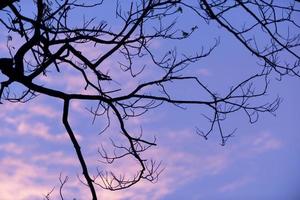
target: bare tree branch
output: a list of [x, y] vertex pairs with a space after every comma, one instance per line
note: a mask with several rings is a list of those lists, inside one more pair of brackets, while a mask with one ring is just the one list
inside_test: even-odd
[[[123, 190], [143, 180], [156, 182], [163, 169], [161, 163], [144, 157], [144, 152], [156, 145], [156, 137], [152, 140], [145, 139], [141, 128], [139, 135], [128, 130], [128, 119], [137, 118], [164, 104], [185, 108], [192, 105], [203, 108], [207, 113], [203, 117], [208, 120], [207, 129], [196, 127], [196, 133], [208, 139], [209, 135], [215, 132], [220, 135], [220, 142], [222, 146], [236, 133], [236, 127], [228, 129], [224, 123], [233, 113], [242, 113], [250, 123], [255, 123], [263, 112], [274, 114], [281, 101], [280, 97], [271, 100], [265, 99], [269, 91], [269, 86], [273, 76], [277, 76], [279, 80], [284, 76], [300, 77], [300, 61], [299, 50], [300, 44], [299, 1], [273, 1], [239, 0], [235, 1], [215, 0], [184, 1], [178, 0], [134, 0], [126, 2], [116, 0], [114, 13], [119, 26], [115, 28], [113, 23], [102, 20], [100, 15], [78, 22], [77, 18], [73, 19], [75, 13], [105, 7], [103, 0], [92, 3], [76, 0], [34, 0], [33, 16], [23, 11], [24, 1], [11, 0], [0, 2], [1, 23], [1, 28], [10, 33], [7, 37], [7, 49], [9, 57], [0, 58], [0, 72], [8, 78], [2, 81], [0, 87], [0, 103], [4, 101], [25, 103], [41, 94], [63, 101], [62, 122], [74, 147], [85, 180], [79, 180], [89, 188], [93, 200], [97, 200], [97, 188], [112, 190]], [[157, 41], [168, 41], [182, 44], [193, 37], [205, 25], [216, 24], [232, 36], [251, 54], [259, 60], [259, 70], [234, 85], [224, 94], [219, 94], [208, 85], [201, 77], [186, 72], [212, 53], [220, 44], [220, 39], [213, 39], [210, 47], [200, 46], [198, 52], [187, 54], [177, 47], [155, 50], [152, 45]], [[133, 159], [139, 164], [136, 173], [130, 177], [126, 174], [118, 175], [112, 171], [103, 171], [98, 168], [96, 174], [91, 173], [78, 141], [69, 122], [70, 101], [91, 101], [97, 106], [87, 109], [93, 117], [92, 123], [97, 123], [96, 119], [102, 117], [106, 123], [100, 133], [107, 131], [112, 124], [117, 124], [120, 131], [119, 137], [127, 139], [123, 144], [111, 139], [112, 154], [99, 143], [98, 153], [105, 163], [111, 164], [120, 159]], [[73, 92], [52, 88], [46, 84], [39, 84], [37, 80], [48, 75], [50, 71], [61, 73], [67, 69], [78, 73], [84, 84], [80, 90]], [[176, 84], [191, 83], [196, 93], [201, 92], [202, 96], [195, 98], [188, 96], [179, 96], [174, 89]], [[195, 16], [195, 22], [189, 22], [190, 28], [183, 28], [179, 22], [187, 10]], [[238, 24], [231, 19], [237, 11], [248, 17], [244, 24]], [[68, 176], [64, 179], [60, 176], [59, 180], [61, 185], [59, 192], [61, 199], [64, 199], [62, 189], [67, 184]], [[22, 92], [18, 92], [13, 88], [14, 83], [22, 84]], [[105, 68], [105, 62], [111, 59], [117, 63]], [[137, 84], [126, 90], [125, 85], [131, 81]], [[18, 37], [17, 49], [11, 44]], [[92, 50], [95, 55], [90, 55], [84, 49]], [[146, 77], [147, 71], [152, 70], [153, 74]], [[53, 189], [44, 198], [49, 199]], [[258, 37], [263, 37], [264, 42], [259, 41]]]

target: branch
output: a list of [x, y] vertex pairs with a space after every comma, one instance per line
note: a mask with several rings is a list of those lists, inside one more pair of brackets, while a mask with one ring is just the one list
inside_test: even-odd
[[62, 120], [64, 125], [73, 144], [78, 158], [83, 171], [84, 172], [82, 172], [87, 182], [87, 184], [90, 190], [92, 197], [93, 200], [97, 200], [97, 197], [95, 189], [93, 184], [93, 180], [90, 177], [87, 166], [82, 153], [81, 150], [81, 148], [70, 126], [68, 121], [69, 105], [70, 101], [69, 99], [65, 99], [64, 102], [63, 112], [63, 116]]

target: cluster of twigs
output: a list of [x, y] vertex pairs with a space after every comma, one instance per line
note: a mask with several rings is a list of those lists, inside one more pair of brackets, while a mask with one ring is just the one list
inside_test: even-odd
[[[280, 102], [280, 98], [263, 104], [256, 104], [254, 100], [266, 95], [269, 83], [269, 74], [277, 74], [280, 78], [286, 75], [299, 77], [300, 60], [299, 55], [300, 36], [299, 31], [300, 25], [294, 16], [300, 13], [298, 2], [294, 1], [284, 2], [278, 1], [237, 0], [233, 1], [221, 0], [201, 0], [197, 1], [169, 0], [134, 0], [126, 2], [126, 6], [120, 1], [116, 1], [115, 15], [121, 22], [119, 31], [113, 30], [108, 22], [102, 21], [95, 26], [96, 18], [82, 20], [82, 25], [72, 25], [71, 16], [76, 9], [87, 10], [103, 6], [104, 0], [89, 4], [75, 0], [33, 0], [35, 16], [22, 11], [22, 3], [17, 0], [10, 0], [0, 2], [0, 25], [9, 32], [21, 38], [23, 43], [16, 49], [9, 43], [14, 39], [10, 35], [7, 40], [7, 47], [10, 57], [0, 59], [0, 70], [8, 79], [1, 82], [0, 99], [15, 102], [27, 102], [39, 94], [54, 97], [63, 101], [63, 112], [62, 121], [74, 146], [85, 179], [85, 183], [89, 188], [93, 200], [97, 199], [95, 186], [111, 190], [119, 190], [130, 187], [143, 179], [155, 181], [161, 172], [161, 165], [152, 160], [145, 160], [141, 154], [151, 147], [156, 145], [156, 140], [150, 141], [143, 139], [142, 135], [136, 137], [126, 129], [126, 119], [139, 117], [149, 110], [154, 109], [163, 104], [172, 104], [176, 106], [193, 105], [205, 106], [211, 110], [211, 116], [205, 116], [211, 122], [207, 132], [197, 128], [197, 133], [206, 138], [215, 130], [220, 134], [222, 146], [234, 132], [227, 134], [222, 125], [222, 121], [230, 114], [239, 111], [244, 112], [251, 123], [257, 121], [259, 114], [265, 112], [274, 113]], [[157, 57], [150, 45], [153, 40], [183, 40], [188, 38], [197, 31], [198, 25], [193, 26], [189, 31], [179, 29], [176, 25], [178, 20], [184, 9], [196, 15], [207, 23], [216, 23], [231, 34], [250, 52], [260, 60], [261, 70], [255, 74], [232, 87], [226, 95], [219, 95], [213, 91], [201, 80], [196, 76], [185, 76], [184, 71], [190, 65], [209, 55], [218, 45], [219, 41], [206, 51], [202, 51], [193, 55], [185, 55], [179, 56], [176, 50], [170, 50]], [[99, 148], [99, 154], [109, 163], [122, 158], [133, 157], [139, 164], [140, 168], [132, 179], [99, 170], [97, 175], [92, 176], [89, 172], [85, 159], [80, 149], [80, 145], [68, 121], [70, 102], [74, 100], [86, 100], [97, 102], [98, 107], [89, 111], [95, 118], [106, 115], [108, 123], [105, 129], [110, 126], [112, 120], [118, 123], [121, 131], [121, 135], [127, 139], [127, 145], [119, 145], [112, 141], [113, 147], [120, 150], [112, 155], [108, 154], [105, 148]], [[130, 91], [125, 94], [120, 95], [121, 87], [113, 90], [107, 90], [106, 84], [114, 81], [112, 74], [103, 71], [102, 64], [115, 54], [121, 54], [126, 62], [120, 62], [120, 68], [125, 73], [129, 72], [132, 78], [138, 77], [143, 73], [146, 66], [141, 67], [139, 71], [135, 71], [135, 60], [143, 58], [151, 61], [151, 67], [163, 71], [152, 80], [144, 80]], [[35, 83], [38, 78], [46, 75], [53, 68], [59, 73], [65, 66], [80, 73], [85, 83], [84, 89], [92, 90], [92, 94], [70, 93]], [[167, 90], [166, 85], [175, 82], [180, 82], [190, 80], [195, 87], [206, 93], [209, 99], [192, 100], [187, 96], [177, 97]], [[107, 51], [92, 59], [77, 48], [78, 45], [94, 46], [107, 46]], [[247, 22], [242, 26], [238, 26], [233, 22], [231, 16], [236, 12], [242, 12], [247, 18]], [[264, 46], [260, 46], [255, 37], [257, 31], [270, 41]], [[9, 88], [15, 83], [20, 83], [25, 88], [22, 94], [17, 94]], [[288, 55], [290, 62], [283, 62], [281, 55]], [[160, 94], [148, 92], [154, 88], [159, 88]], [[261, 89], [257, 89], [254, 85], [258, 80], [262, 85]], [[67, 180], [60, 177], [61, 185], [65, 184]], [[63, 196], [61, 186], [60, 191], [61, 200]], [[110, 114], [114, 112], [114, 120]], [[45, 198], [49, 199], [50, 192]]]

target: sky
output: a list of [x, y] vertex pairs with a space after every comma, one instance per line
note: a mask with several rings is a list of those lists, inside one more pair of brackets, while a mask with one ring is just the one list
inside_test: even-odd
[[[300, 130], [300, 94], [297, 90], [300, 86], [300, 80], [294, 77], [285, 77], [281, 82], [272, 77], [267, 101], [277, 96], [283, 97], [275, 116], [266, 113], [261, 115], [257, 123], [249, 124], [245, 115], [238, 113], [226, 121], [225, 129], [229, 131], [237, 128], [235, 135], [229, 139], [225, 146], [221, 146], [218, 133], [213, 133], [207, 141], [195, 133], [196, 127], [207, 129], [207, 123], [201, 114], [206, 112], [205, 108], [190, 106], [183, 110], [175, 106], [165, 104], [137, 118], [125, 122], [130, 131], [138, 131], [142, 125], [145, 138], [156, 136], [158, 145], [147, 152], [145, 156], [162, 162], [164, 169], [156, 183], [142, 181], [128, 189], [116, 192], [97, 189], [101, 199], [118, 200], [202, 200], [206, 199], [221, 200], [255, 199], [260, 200], [295, 200], [300, 199], [300, 156]], [[0, 108], [0, 200], [34, 200], [43, 199], [53, 188], [52, 199], [58, 198], [60, 182], [59, 177], [63, 179], [67, 176], [68, 180], [63, 190], [66, 199], [85, 199], [89, 194], [87, 188], [80, 183], [80, 167], [75, 155], [73, 147], [61, 122], [62, 102], [44, 95], [40, 95], [25, 104], [3, 101]], [[210, 56], [191, 66], [186, 70], [186, 74], [196, 74], [213, 89], [221, 93], [228, 90], [230, 85], [242, 80], [257, 69], [258, 60], [228, 33], [213, 23], [206, 27], [188, 13], [178, 20], [178, 26], [184, 28], [196, 23], [200, 23], [199, 28], [190, 39], [182, 42], [156, 41], [151, 46], [157, 54], [175, 46], [179, 52], [187, 53], [195, 51], [213, 44], [215, 38], [220, 38], [220, 43]], [[130, 160], [122, 160], [113, 166], [103, 165], [96, 150], [101, 144], [109, 148], [109, 137], [115, 137], [120, 141], [117, 124], [113, 124], [104, 134], [98, 134], [105, 123], [101, 117], [92, 125], [92, 116], [87, 110], [92, 104], [82, 101], [72, 101], [71, 106], [70, 122], [81, 145], [91, 172], [95, 174], [97, 167], [112, 170], [119, 173], [135, 173], [136, 167]], [[84, 85], [79, 75], [66, 68], [62, 73], [51, 72], [48, 77], [42, 77], [38, 80], [40, 84], [70, 92], [76, 91], [87, 92], [82, 90]], [[127, 81], [127, 76], [120, 75], [114, 70], [115, 62], [121, 59], [117, 54], [102, 64], [122, 83], [125, 91], [133, 87], [136, 82]], [[188, 81], [172, 87], [175, 95], [196, 98], [195, 89]], [[8, 33], [0, 26], [0, 57], [9, 56], [6, 46]], [[110, 22], [113, 28], [119, 29], [118, 22], [108, 18], [108, 10], [103, 9], [103, 13], [93, 10], [88, 14]], [[95, 49], [83, 48], [82, 52], [92, 56]], [[155, 73], [146, 70], [143, 76], [147, 78], [155, 76]], [[18, 46], [21, 40], [14, 36], [11, 45]], [[78, 23], [79, 16], [73, 16], [71, 23]], [[106, 2], [106, 9], [115, 6]], [[21, 86], [15, 85], [13, 89], [18, 91]], [[0, 74], [0, 81], [6, 80], [4, 76]], [[30, 9], [32, 5], [26, 5], [25, 10]]]

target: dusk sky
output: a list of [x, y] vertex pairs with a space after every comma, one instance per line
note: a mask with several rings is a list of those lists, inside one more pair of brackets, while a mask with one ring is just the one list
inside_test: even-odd
[[[256, 123], [250, 124], [246, 115], [242, 112], [235, 113], [224, 121], [224, 131], [229, 133], [237, 128], [233, 137], [229, 138], [225, 146], [220, 145], [221, 139], [217, 131], [212, 132], [206, 140], [196, 133], [197, 128], [204, 130], [209, 129], [209, 123], [202, 114], [209, 114], [208, 109], [203, 106], [186, 106], [185, 110], [172, 105], [165, 104], [139, 117], [126, 120], [127, 130], [139, 132], [141, 126], [146, 139], [156, 137], [158, 145], [145, 152], [145, 157], [161, 162], [164, 169], [156, 183], [142, 181], [127, 189], [114, 192], [101, 189], [96, 187], [101, 199], [116, 200], [237, 200], [300, 200], [300, 144], [300, 78], [286, 76], [279, 82], [277, 75], [272, 75], [267, 95], [257, 100], [257, 102], [269, 102], [280, 96], [282, 100], [275, 116], [263, 112]], [[78, 176], [82, 178], [80, 166], [71, 143], [61, 121], [63, 102], [44, 95], [40, 95], [26, 103], [13, 103], [3, 100], [0, 109], [0, 200], [41, 200], [54, 188], [51, 195], [52, 199], [59, 199], [60, 176], [69, 178], [63, 190], [65, 199], [85, 200], [90, 195], [87, 187], [80, 183]], [[206, 83], [208, 87], [220, 94], [227, 93], [231, 86], [240, 82], [260, 69], [259, 60], [241, 45], [232, 35], [212, 21], [208, 25], [189, 10], [184, 8], [182, 15], [178, 19], [178, 28], [186, 30], [197, 24], [198, 28], [189, 39], [180, 41], [160, 40], [152, 40], [151, 47], [157, 56], [175, 47], [179, 55], [193, 53], [202, 49], [207, 50], [219, 39], [219, 44], [210, 55], [189, 66], [182, 74], [196, 76]], [[99, 135], [106, 122], [104, 118], [99, 118], [93, 123], [93, 116], [87, 110], [96, 104], [83, 101], [71, 101], [70, 122], [78, 139], [92, 175], [96, 173], [97, 166], [100, 170], [110, 169], [118, 174], [135, 173], [135, 164], [125, 159], [121, 160], [112, 166], [101, 163], [97, 149], [102, 145], [109, 149], [111, 137], [122, 143], [124, 138], [118, 136], [120, 131], [117, 123], [112, 123], [107, 131]], [[81, 76], [68, 68], [63, 69], [60, 74], [53, 69], [46, 77], [41, 76], [37, 83], [68, 92], [92, 92], [84, 90], [84, 83]], [[115, 54], [104, 63], [102, 68], [107, 69], [118, 82], [107, 86], [112, 88], [121, 85], [123, 92], [129, 91], [140, 81], [135, 79], [127, 79], [128, 74], [119, 74], [117, 63], [123, 59], [119, 54]], [[97, 17], [98, 22], [105, 21], [115, 30], [120, 29], [120, 21], [114, 17], [115, 2], [105, 0], [103, 7], [90, 9], [85, 17]], [[192, 98], [205, 98], [191, 82], [186, 82], [169, 86], [173, 95]], [[7, 39], [10, 34], [13, 40], [8, 44], [17, 48], [25, 41], [9, 32], [0, 23], [0, 57], [9, 57], [7, 46]], [[158, 74], [148, 60], [137, 60], [136, 65], [145, 63], [148, 67], [139, 79], [150, 79]], [[232, 13], [232, 19], [241, 24], [250, 20], [249, 16]], [[86, 55], [97, 56], [97, 48], [77, 46]], [[83, 16], [74, 12], [70, 17], [70, 24], [80, 25]], [[25, 5], [21, 2], [24, 15], [31, 15], [35, 10], [32, 4]], [[264, 42], [264, 36], [258, 31], [253, 33]], [[10, 88], [18, 93], [20, 84]], [[7, 78], [0, 72], [0, 82]], [[99, 52], [106, 51], [104, 46]], [[259, 82], [255, 87], [260, 88]], [[0, 18], [5, 16], [2, 12]]]

